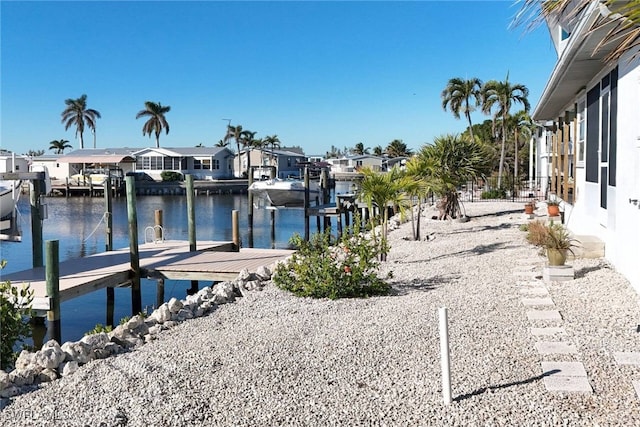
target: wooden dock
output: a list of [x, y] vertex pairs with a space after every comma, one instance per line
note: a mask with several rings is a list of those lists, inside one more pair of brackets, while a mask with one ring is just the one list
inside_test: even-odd
[[[242, 269], [247, 268], [252, 272], [261, 266], [267, 266], [290, 255], [294, 251], [288, 250], [254, 249], [242, 249], [238, 252], [232, 252], [233, 242], [198, 241], [196, 252], [189, 252], [189, 241], [164, 241], [155, 243], [147, 243], [139, 245], [140, 266], [143, 277], [161, 278], [172, 280], [196, 280], [221, 281], [234, 279]], [[127, 285], [132, 278], [129, 248], [115, 250], [86, 257], [64, 261], [59, 263], [59, 277], [60, 300], [65, 301], [107, 287], [115, 287]], [[46, 289], [45, 267], [31, 269], [2, 275], [1, 281], [11, 281], [12, 286], [20, 288], [26, 282], [34, 292], [34, 309], [41, 311], [49, 309], [49, 300]]]

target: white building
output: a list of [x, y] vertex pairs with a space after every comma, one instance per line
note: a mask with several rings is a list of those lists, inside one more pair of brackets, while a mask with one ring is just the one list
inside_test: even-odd
[[[538, 122], [545, 125], [546, 132], [538, 141], [538, 173], [548, 168], [551, 192], [563, 200], [565, 225], [575, 234], [596, 236], [605, 243], [605, 256], [630, 282], [640, 293], [640, 253], [637, 247], [640, 237], [640, 133], [640, 59], [632, 57], [638, 48], [624, 55], [616, 63], [607, 63], [604, 59], [611, 50], [611, 44], [595, 49], [613, 25], [608, 12], [598, 1], [593, 1], [573, 20], [569, 9], [564, 15], [547, 21], [558, 55], [558, 60], [532, 116]], [[603, 17], [610, 22], [593, 31], [592, 24]]]

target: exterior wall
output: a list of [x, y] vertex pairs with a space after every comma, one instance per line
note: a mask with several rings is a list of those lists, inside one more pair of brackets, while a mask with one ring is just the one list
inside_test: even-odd
[[0, 172], [29, 172], [29, 160], [26, 156], [18, 155], [12, 156], [10, 153], [3, 150], [3, 155], [0, 155]]
[[36, 166], [42, 166], [46, 167], [49, 174], [50, 180], [64, 180], [72, 175], [70, 165], [67, 163], [58, 162], [57, 159], [38, 159], [38, 157], [34, 157], [32, 160], [32, 165]]

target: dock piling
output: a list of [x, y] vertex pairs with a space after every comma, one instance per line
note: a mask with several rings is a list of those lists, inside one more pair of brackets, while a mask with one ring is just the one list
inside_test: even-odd
[[48, 240], [46, 243], [46, 261], [45, 272], [47, 295], [50, 302], [50, 306], [47, 314], [47, 318], [49, 330], [49, 337], [61, 343], [60, 303], [59, 288], [59, 240]]
[[32, 236], [32, 266], [35, 268], [43, 266], [43, 238], [42, 225], [41, 194], [41, 180], [31, 180], [30, 189], [31, 224]]
[[105, 180], [104, 187], [105, 208], [106, 222], [106, 241], [105, 250], [109, 251], [113, 250], [113, 237], [112, 198], [112, 191], [111, 178], [109, 177]]
[[142, 312], [141, 296], [140, 279], [140, 267], [138, 239], [137, 213], [136, 208], [135, 183], [135, 177], [127, 175], [126, 180], [127, 204], [129, 231], [130, 253], [130, 261], [132, 273], [131, 286], [132, 310], [132, 316]]
[[239, 221], [239, 210], [232, 210], [232, 238], [234, 249], [237, 253], [240, 249], [241, 244], [240, 240]]
[[154, 213], [154, 225], [155, 241], [161, 241], [164, 239], [163, 232], [163, 210], [155, 210]]

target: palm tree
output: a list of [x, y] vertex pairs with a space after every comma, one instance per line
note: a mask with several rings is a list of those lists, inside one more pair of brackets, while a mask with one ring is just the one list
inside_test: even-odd
[[159, 102], [157, 103], [149, 101], [145, 101], [145, 109], [138, 112], [136, 116], [136, 120], [142, 117], [150, 117], [143, 126], [142, 133], [143, 131], [143, 136], [148, 134], [150, 138], [152, 133], [155, 133], [156, 141], [156, 148], [160, 148], [159, 139], [162, 130], [165, 130], [165, 134], [169, 134], [169, 125], [164, 115], [169, 112], [171, 107], [169, 106], [162, 106]]
[[519, 174], [519, 164], [520, 140], [523, 139], [526, 143], [531, 137], [534, 132], [536, 127], [527, 111], [521, 110], [510, 117], [511, 127], [513, 128], [514, 142], [514, 176], [517, 181]]
[[[474, 138], [471, 118], [471, 114], [482, 102], [482, 83], [480, 79], [474, 77], [468, 80], [460, 78], [453, 78], [448, 81], [447, 85], [441, 94], [442, 102], [442, 106], [445, 111], [449, 108], [456, 119], [460, 119], [460, 113], [463, 113], [468, 122], [468, 127], [471, 138]], [[472, 103], [469, 102], [473, 99]]]
[[[626, 53], [631, 51], [640, 44], [640, 2], [634, 1], [605, 0], [600, 3], [608, 8], [608, 12], [599, 9], [600, 13], [605, 12], [605, 16], [601, 16], [592, 23], [588, 31], [592, 32], [596, 29], [614, 23], [612, 27], [594, 49], [593, 54], [597, 53], [601, 48], [608, 45], [613, 46], [612, 51], [604, 57], [604, 61], [609, 64], [616, 63]], [[551, 1], [529, 0], [521, 0], [522, 7], [511, 23], [511, 27], [524, 25], [528, 31], [550, 18], [562, 16], [571, 19], [576, 19], [595, 1], [591, 0], [555, 0]], [[636, 49], [629, 61], [636, 58], [640, 53]]]
[[511, 84], [508, 79], [508, 73], [505, 81], [489, 80], [483, 87], [483, 112], [490, 114], [492, 109], [496, 106], [496, 110], [493, 116], [494, 120], [501, 117], [502, 133], [502, 141], [497, 186], [501, 189], [502, 178], [505, 156], [505, 151], [507, 132], [507, 117], [514, 102], [521, 103], [524, 107], [524, 111], [528, 112], [530, 108], [528, 100], [529, 91], [523, 84]]
[[[386, 260], [386, 244], [389, 206], [398, 206], [402, 213], [408, 205], [408, 201], [404, 189], [407, 179], [397, 167], [392, 168], [389, 172], [384, 173], [375, 171], [369, 167], [364, 167], [360, 171], [363, 175], [360, 185], [360, 195], [367, 205], [371, 214], [372, 237], [376, 242], [376, 226], [381, 226], [381, 239], [380, 243], [381, 255], [382, 260]], [[374, 214], [374, 208], [377, 208], [377, 214]]]
[[384, 149], [379, 145], [378, 145], [373, 148], [373, 154], [376, 156], [382, 156], [384, 153]]
[[[96, 110], [87, 108], [87, 95], [83, 94], [79, 99], [69, 99], [65, 100], [66, 107], [61, 114], [62, 118], [62, 122], [65, 126], [65, 131], [72, 125], [76, 125], [76, 138], [79, 137], [80, 145], [80, 149], [84, 149], [83, 135], [85, 126], [95, 134], [96, 119], [101, 118], [100, 113]], [[94, 149], [95, 147], [95, 137], [94, 139]]]
[[217, 147], [221, 147], [223, 148], [228, 146], [228, 142], [223, 140], [219, 140], [214, 146]]
[[246, 130], [242, 131], [240, 140], [243, 146], [246, 150], [247, 164], [247, 177], [251, 172], [251, 153], [252, 149], [256, 147], [260, 144], [260, 140], [255, 139], [256, 131]]
[[401, 140], [395, 139], [390, 142], [385, 150], [386, 154], [391, 158], [400, 157], [408, 157], [412, 155], [412, 150], [408, 148], [406, 144]]
[[369, 148], [365, 148], [364, 144], [362, 142], [358, 142], [351, 151], [353, 154], [357, 155], [361, 155], [368, 154], [370, 149]]
[[242, 125], [233, 126], [228, 125], [227, 129], [227, 133], [222, 141], [228, 142], [229, 139], [234, 139], [236, 143], [237, 147], [238, 163], [238, 173], [241, 174], [240, 146], [243, 130]]
[[50, 150], [55, 150], [55, 154], [63, 154], [65, 149], [72, 148], [72, 147], [69, 143], [69, 141], [64, 139], [59, 139], [61, 140], [54, 140], [50, 142]]
[[418, 154], [418, 161], [424, 162], [423, 168], [427, 169], [433, 191], [442, 198], [438, 204], [440, 212], [439, 219], [457, 218], [461, 212], [460, 202], [458, 195], [458, 187], [465, 184], [468, 180], [483, 176], [489, 169], [489, 165], [483, 144], [477, 141], [455, 135], [448, 134], [435, 138], [433, 145], [425, 145]]
[[[411, 198], [417, 198], [417, 219], [414, 220], [414, 216], [413, 209], [411, 209], [411, 215], [413, 231], [413, 236], [415, 241], [419, 241], [421, 237], [420, 234], [420, 222], [422, 201], [426, 199], [431, 190], [431, 184], [429, 176], [429, 171], [426, 162], [422, 161], [418, 156], [414, 156], [407, 161], [405, 167], [406, 175], [411, 179], [405, 187], [405, 190]], [[413, 226], [415, 221], [415, 228]]]
[[276, 148], [280, 148], [281, 141], [279, 139], [277, 135], [273, 135], [269, 136], [265, 136], [264, 141], [266, 147], [271, 149], [270, 158], [270, 165], [273, 166], [273, 152]]

